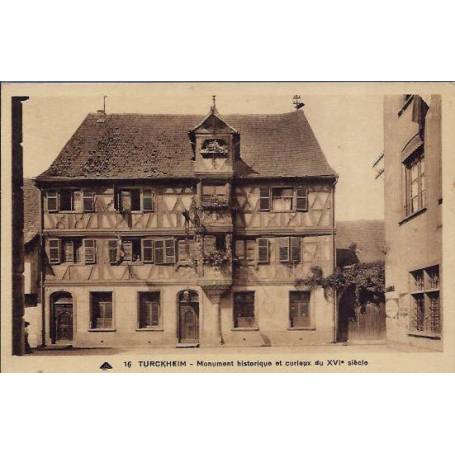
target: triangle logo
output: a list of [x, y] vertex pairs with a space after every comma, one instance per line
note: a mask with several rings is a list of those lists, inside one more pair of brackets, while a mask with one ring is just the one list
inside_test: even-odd
[[103, 370], [103, 371], [108, 370], [113, 368], [108, 362], [104, 362], [99, 368]]

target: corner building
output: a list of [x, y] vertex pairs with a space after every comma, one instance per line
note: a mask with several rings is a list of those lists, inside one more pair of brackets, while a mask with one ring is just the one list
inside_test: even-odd
[[41, 193], [41, 230], [44, 259], [42, 308], [46, 344], [66, 344], [82, 347], [113, 346], [255, 346], [320, 344], [333, 342], [335, 335], [335, 303], [321, 288], [311, 289], [299, 285], [299, 281], [310, 273], [313, 266], [319, 266], [325, 275], [332, 274], [334, 266], [334, 194], [337, 175], [328, 164], [302, 110], [276, 115], [220, 115], [214, 104], [207, 116], [179, 115], [89, 114], [49, 168], [34, 181]]

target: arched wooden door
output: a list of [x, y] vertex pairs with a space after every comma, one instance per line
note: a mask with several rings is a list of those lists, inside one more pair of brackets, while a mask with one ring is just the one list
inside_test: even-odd
[[186, 290], [179, 293], [178, 302], [178, 315], [179, 319], [178, 324], [178, 339], [180, 343], [198, 343], [199, 339], [199, 307], [198, 292], [190, 290]]
[[66, 292], [60, 292], [52, 295], [51, 299], [52, 311], [52, 343], [61, 342], [65, 342], [70, 343], [73, 339], [73, 303], [71, 294]]

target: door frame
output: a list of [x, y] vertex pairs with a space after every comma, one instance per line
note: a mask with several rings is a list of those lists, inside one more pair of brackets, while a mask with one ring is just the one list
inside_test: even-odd
[[[75, 308], [73, 295], [69, 292], [65, 291], [57, 291], [52, 293], [50, 297], [50, 326], [51, 344], [60, 344], [69, 345], [74, 342], [75, 324]], [[71, 305], [72, 323], [72, 340], [57, 340], [56, 309], [60, 305]], [[67, 301], [63, 301], [58, 299], [59, 295], [60, 295], [65, 294], [68, 296]]]
[[[182, 344], [189, 343], [199, 343], [200, 337], [200, 306], [199, 291], [192, 289], [185, 289], [178, 292], [177, 295], [177, 342]], [[191, 298], [191, 294], [196, 295], [198, 301], [189, 301], [189, 303], [193, 303], [195, 307], [196, 321], [197, 330], [196, 328], [197, 338], [193, 340], [183, 338], [182, 335], [183, 326], [182, 328], [181, 306], [185, 303], [182, 298], [183, 293], [187, 291], [190, 293], [190, 300]]]

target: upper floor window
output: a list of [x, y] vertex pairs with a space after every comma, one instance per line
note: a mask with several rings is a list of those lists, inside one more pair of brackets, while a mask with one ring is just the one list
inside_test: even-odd
[[116, 204], [116, 209], [122, 212], [154, 211], [155, 209], [155, 199], [153, 191], [149, 189], [143, 189], [142, 192], [140, 188], [134, 188], [132, 189], [121, 189], [117, 191], [115, 200]]
[[94, 211], [94, 192], [89, 190], [62, 189], [60, 190], [50, 190], [46, 192], [46, 206], [48, 212], [56, 212], [60, 211], [71, 212], [90, 212]]
[[425, 179], [424, 158], [423, 147], [413, 154], [403, 163], [405, 168], [405, 183], [406, 199], [405, 203], [406, 211], [406, 215], [408, 216], [424, 208], [425, 206]]
[[228, 145], [225, 140], [219, 139], [206, 139], [203, 144], [200, 153], [204, 156], [224, 156], [228, 154]]
[[308, 211], [308, 189], [302, 186], [297, 188], [291, 187], [260, 187], [259, 204], [259, 210], [262, 211], [285, 212], [302, 211]]

